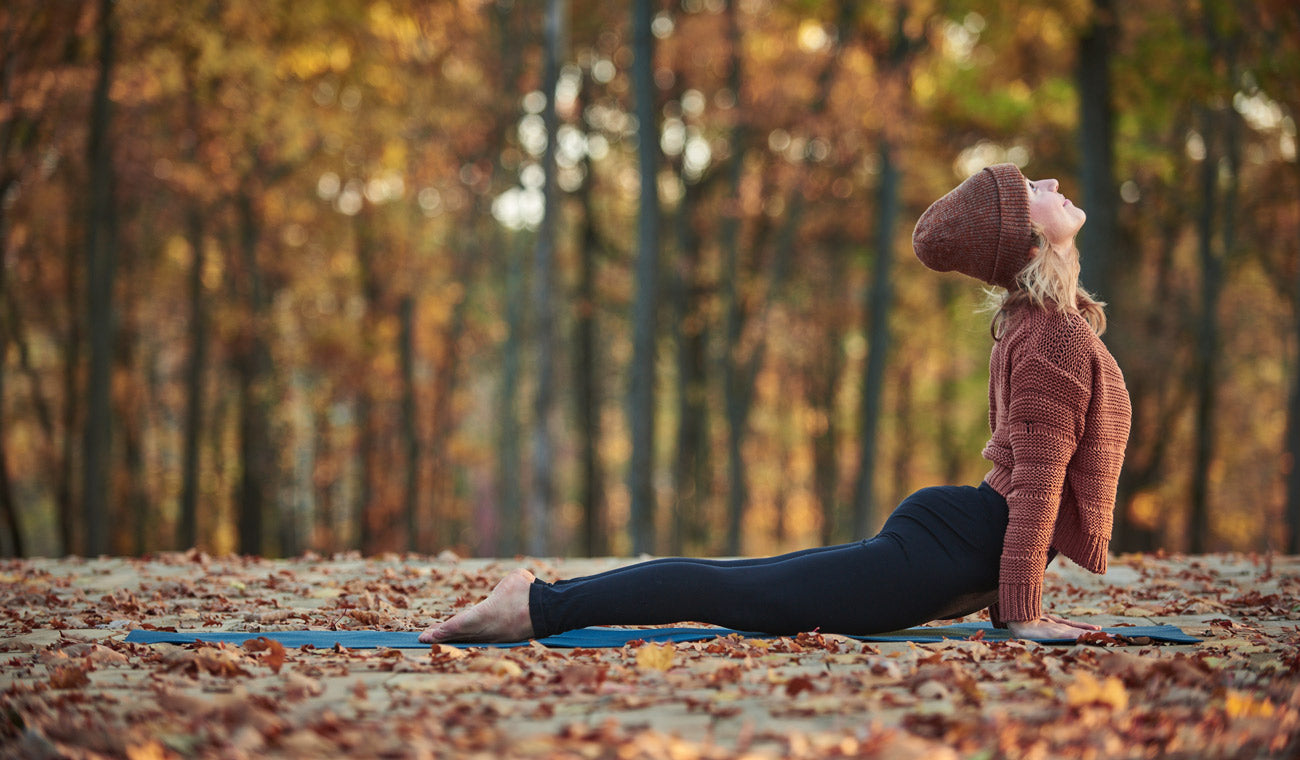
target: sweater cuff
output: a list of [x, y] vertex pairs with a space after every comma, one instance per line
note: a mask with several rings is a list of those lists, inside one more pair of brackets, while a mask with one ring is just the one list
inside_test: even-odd
[[998, 611], [1000, 620], [1007, 622], [1015, 621], [1020, 622], [1036, 620], [1042, 616], [1041, 607], [1042, 584], [1002, 584], [999, 590]]

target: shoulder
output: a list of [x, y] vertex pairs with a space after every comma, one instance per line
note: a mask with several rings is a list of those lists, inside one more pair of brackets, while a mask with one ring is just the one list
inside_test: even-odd
[[1023, 347], [1036, 359], [1047, 363], [1077, 378], [1085, 377], [1091, 374], [1101, 354], [1107, 354], [1105, 347], [1086, 320], [1080, 314], [1068, 314], [1053, 310], [1034, 308], [1024, 318], [1024, 326], [1028, 333]]

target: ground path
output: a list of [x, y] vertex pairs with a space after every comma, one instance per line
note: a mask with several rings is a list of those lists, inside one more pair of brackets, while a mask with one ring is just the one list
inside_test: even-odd
[[1059, 559], [1048, 573], [1045, 598], [1053, 611], [1107, 625], [1168, 623], [1206, 640], [1197, 646], [1047, 646], [1026, 642], [963, 641], [938, 644], [868, 644], [827, 634], [760, 640], [735, 637], [697, 643], [598, 650], [476, 649], [309, 651], [262, 646], [138, 645], [121, 641], [132, 627], [254, 631], [317, 628], [412, 630], [482, 597], [505, 570], [522, 565], [546, 580], [607, 569], [617, 560], [462, 560], [451, 557], [308, 557], [278, 561], [211, 557], [195, 552], [134, 559], [3, 561], [0, 569], [0, 757], [300, 757], [304, 756], [653, 758], [810, 757], [1295, 757], [1300, 751], [1300, 558], [1215, 555], [1200, 557], [1136, 555], [1114, 558], [1108, 575], [1097, 578]]

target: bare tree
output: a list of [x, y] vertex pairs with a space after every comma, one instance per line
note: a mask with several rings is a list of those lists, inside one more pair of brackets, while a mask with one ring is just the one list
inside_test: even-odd
[[[863, 376], [860, 413], [861, 419], [858, 471], [855, 488], [852, 529], [855, 539], [867, 535], [870, 523], [876, 512], [875, 495], [876, 450], [885, 367], [890, 337], [888, 319], [893, 291], [891, 270], [894, 252], [895, 229], [900, 211], [900, 172], [897, 164], [896, 143], [900, 138], [899, 120], [883, 125], [880, 144], [880, 172], [876, 190], [875, 259], [872, 284], [864, 310], [864, 332], [869, 336], [866, 366]], [[915, 53], [925, 45], [924, 37], [911, 37], [907, 31], [908, 3], [901, 3], [896, 7], [893, 32], [881, 41], [882, 76], [897, 99], [891, 110], [899, 115], [907, 113], [910, 88], [910, 66]]]
[[653, 473], [654, 463], [654, 393], [657, 284], [659, 249], [658, 233], [659, 213], [657, 174], [659, 146], [653, 72], [652, 8], [650, 0], [635, 0], [633, 7], [633, 82], [635, 109], [639, 125], [638, 150], [640, 169], [640, 191], [638, 225], [638, 250], [635, 269], [637, 289], [633, 318], [633, 355], [629, 396], [629, 406], [632, 447], [628, 478], [631, 503], [633, 552], [639, 553], [654, 552], [655, 541]]
[[1114, 167], [1114, 122], [1111, 91], [1111, 59], [1118, 32], [1113, 0], [1093, 0], [1091, 22], [1079, 39], [1075, 78], [1079, 97], [1079, 120], [1080, 174], [1084, 206], [1088, 212], [1088, 221], [1080, 235], [1082, 282], [1105, 299], [1110, 296], [1112, 268], [1126, 257], [1118, 255], [1117, 215], [1118, 205]]
[[111, 370], [113, 322], [113, 288], [116, 262], [112, 164], [109, 131], [111, 112], [109, 89], [113, 74], [116, 38], [111, 0], [100, 0], [97, 25], [99, 36], [99, 73], [94, 91], [88, 148], [88, 164], [90, 168], [89, 203], [86, 228], [88, 323], [90, 334], [90, 364], [86, 388], [88, 409], [84, 432], [83, 483], [84, 553], [96, 556], [108, 550], [108, 491], [110, 482], [108, 462], [111, 439]]
[[527, 502], [528, 532], [526, 550], [535, 557], [545, 554], [549, 543], [549, 522], [554, 490], [554, 445], [551, 427], [555, 409], [555, 251], [556, 231], [560, 208], [557, 179], [558, 118], [555, 102], [564, 32], [567, 24], [567, 0], [548, 0], [544, 22], [543, 91], [546, 99], [543, 117], [547, 138], [543, 159], [544, 183], [544, 212], [534, 249], [533, 264], [533, 302], [537, 351], [537, 380], [533, 406], [534, 414], [532, 436], [532, 485]]

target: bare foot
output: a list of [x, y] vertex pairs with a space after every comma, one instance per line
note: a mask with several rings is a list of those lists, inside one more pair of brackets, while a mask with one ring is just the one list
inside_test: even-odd
[[433, 624], [418, 637], [421, 643], [458, 642], [486, 643], [524, 641], [532, 637], [534, 633], [529, 612], [529, 588], [536, 576], [525, 569], [517, 569], [505, 576], [486, 599], [442, 622]]

